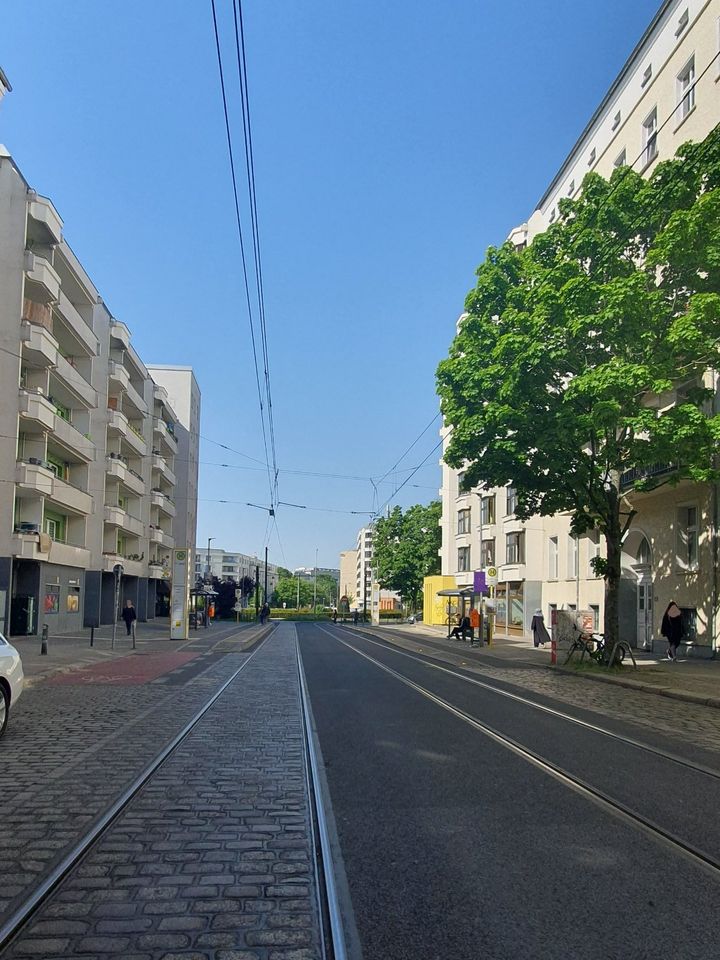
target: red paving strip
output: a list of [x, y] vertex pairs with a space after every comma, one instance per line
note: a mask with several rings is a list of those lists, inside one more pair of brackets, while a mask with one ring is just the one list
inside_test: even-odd
[[140, 685], [151, 681], [195, 659], [200, 654], [189, 652], [171, 652], [169, 653], [141, 654], [131, 654], [110, 663], [102, 663], [57, 675], [47, 681], [52, 685], [107, 684], [130, 685]]

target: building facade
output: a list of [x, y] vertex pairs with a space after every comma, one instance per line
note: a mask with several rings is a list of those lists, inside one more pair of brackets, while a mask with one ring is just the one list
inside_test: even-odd
[[[238, 583], [244, 576], [256, 580], [256, 571], [259, 570], [259, 582], [262, 589], [264, 585], [265, 569], [264, 561], [255, 556], [236, 552], [229, 552], [219, 548], [212, 548], [208, 551], [207, 547], [195, 546], [195, 577], [201, 579], [208, 574], [221, 580], [233, 580]], [[267, 568], [268, 594], [272, 593], [276, 588], [279, 578], [279, 566], [268, 562]]]
[[348, 598], [349, 603], [353, 603], [357, 596], [357, 551], [353, 548], [352, 550], [342, 551], [340, 555], [340, 568], [338, 585], [340, 598], [344, 596]]
[[29, 187], [7, 150], [0, 146], [0, 332], [4, 349], [0, 353], [0, 472], [0, 628], [14, 635], [35, 633], [47, 624], [52, 633], [112, 622], [114, 614], [114, 567], [123, 565], [120, 600], [133, 599], [140, 620], [154, 617], [166, 604], [178, 486], [173, 467], [178, 445], [171, 427], [177, 418], [168, 401], [157, 395], [157, 387], [132, 344], [128, 326], [114, 318], [63, 235], [63, 223], [52, 202]]
[[[671, 158], [685, 141], [702, 141], [720, 121], [720, 0], [665, 0], [526, 223], [512, 229], [508, 241], [523, 248], [557, 219], [559, 199], [576, 195], [586, 172], [593, 170], [608, 178], [617, 166], [627, 165], [647, 176], [659, 161]], [[513, 517], [513, 492], [511, 487], [465, 493], [460, 490], [461, 473], [442, 465], [442, 573], [454, 576], [458, 587], [472, 584], [472, 571], [497, 566], [497, 629], [512, 634], [527, 634], [535, 608], [542, 609], [548, 622], [554, 609], [589, 609], [599, 627], [603, 624], [604, 582], [593, 574], [590, 561], [604, 550], [599, 536], [572, 537], [569, 518], [563, 515], [520, 522]], [[639, 512], [623, 545], [623, 576], [621, 584], [621, 636], [640, 647], [649, 647], [658, 635], [663, 610], [670, 599], [676, 599], [684, 612], [686, 633], [701, 654], [715, 651], [720, 635], [717, 598], [717, 564], [713, 546], [718, 489], [681, 482], [678, 487], [631, 495], [632, 506]]]

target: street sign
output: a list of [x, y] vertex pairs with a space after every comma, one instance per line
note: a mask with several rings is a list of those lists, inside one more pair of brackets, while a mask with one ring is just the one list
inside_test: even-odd
[[474, 574], [473, 589], [476, 594], [483, 594], [487, 588], [487, 584], [485, 571], [475, 571]]
[[124, 569], [123, 564], [118, 563], [113, 566], [113, 572], [116, 577], [119, 577], [123, 575]]
[[498, 582], [498, 571], [496, 566], [488, 566], [485, 571], [485, 575], [486, 581], [489, 586], [496, 586]]
[[233, 608], [233, 611], [237, 613], [242, 612], [242, 607], [240, 603], [236, 603]]
[[242, 590], [238, 588], [235, 591], [235, 596], [236, 600], [240, 600], [242, 595]]

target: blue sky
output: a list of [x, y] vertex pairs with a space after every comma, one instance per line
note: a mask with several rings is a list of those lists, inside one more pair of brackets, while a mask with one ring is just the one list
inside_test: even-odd
[[[244, 11], [277, 455], [281, 470], [380, 478], [395, 462], [437, 411], [434, 375], [485, 250], [527, 217], [660, 4], [658, 0], [547, 0], [541, 3], [408, 0], [244, 0]], [[238, 249], [209, 0], [125, 0], [121, 5], [94, 0], [3, 0], [0, 61], [14, 88], [0, 108], [0, 135], [33, 187], [54, 200], [72, 245], [116, 317], [126, 322], [145, 362], [193, 364], [203, 395], [202, 435], [255, 458], [263, 455]], [[280, 499], [324, 510], [279, 509], [278, 531], [270, 530], [270, 558], [287, 566], [313, 565], [335, 566], [366, 517], [337, 511], [368, 511], [374, 506], [370, 481], [280, 473]], [[263, 550], [267, 524], [264, 512], [218, 499], [268, 503], [267, 474], [248, 460], [203, 440], [198, 541], [250, 553]], [[438, 493], [439, 469], [434, 454], [393, 503], [426, 502]], [[433, 426], [380, 489], [381, 503], [438, 442]], [[231, 78], [231, 0], [216, 0]], [[240, 134], [240, 115], [233, 105], [233, 127]]]

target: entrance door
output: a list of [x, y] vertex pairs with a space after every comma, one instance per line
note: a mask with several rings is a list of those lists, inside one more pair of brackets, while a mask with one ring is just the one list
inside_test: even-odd
[[652, 648], [652, 631], [653, 627], [652, 608], [652, 581], [647, 577], [639, 577], [637, 584], [637, 648], [648, 650]]

